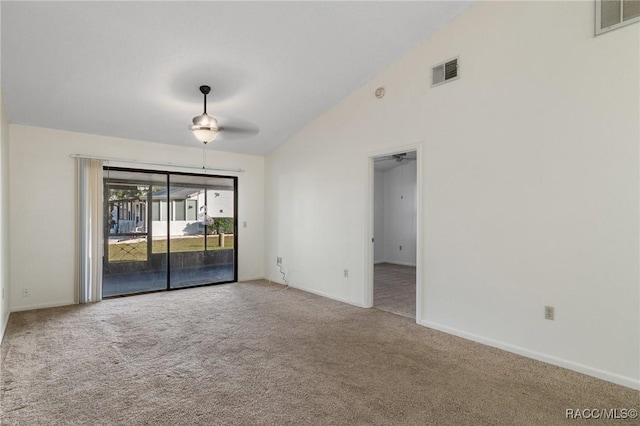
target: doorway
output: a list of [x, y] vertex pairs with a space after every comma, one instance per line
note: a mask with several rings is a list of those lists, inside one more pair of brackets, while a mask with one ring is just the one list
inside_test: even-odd
[[416, 319], [417, 281], [416, 266], [417, 268], [418, 187], [417, 151], [406, 151], [373, 157], [373, 293], [372, 304], [375, 308], [395, 314]]
[[104, 220], [103, 297], [119, 296], [147, 292], [232, 282], [237, 280], [237, 178], [231, 177], [104, 167]]

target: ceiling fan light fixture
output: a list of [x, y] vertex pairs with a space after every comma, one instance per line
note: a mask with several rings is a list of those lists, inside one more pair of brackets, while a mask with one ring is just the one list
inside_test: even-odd
[[217, 120], [205, 113], [203, 115], [197, 116], [193, 118], [193, 124], [190, 128], [195, 137], [201, 142], [205, 144], [213, 141], [217, 136], [220, 130]]
[[192, 119], [193, 124], [190, 128], [196, 139], [205, 144], [214, 141], [221, 130], [216, 119], [206, 113], [206, 97], [210, 90], [210, 86], [201, 86], [200, 90], [204, 97], [204, 113]]
[[205, 144], [213, 141], [218, 136], [219, 130], [214, 128], [197, 126], [192, 126], [191, 128], [192, 132], [196, 138], [201, 142]]

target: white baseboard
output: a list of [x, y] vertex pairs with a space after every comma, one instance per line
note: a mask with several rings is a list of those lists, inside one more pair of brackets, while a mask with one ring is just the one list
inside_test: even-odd
[[640, 380], [597, 369], [573, 362], [503, 342], [494, 340], [439, 324], [428, 321], [419, 320], [417, 323], [423, 326], [454, 335], [476, 342], [501, 349], [510, 352], [561, 367], [594, 377], [637, 390], [640, 390]]
[[[289, 284], [289, 287], [309, 293], [313, 294], [344, 303], [357, 307], [364, 308], [364, 305], [342, 298], [326, 293], [308, 288], [291, 284]], [[266, 279], [271, 283], [279, 284], [284, 286], [285, 284], [281, 282], [274, 280], [270, 280]]]
[[265, 280], [267, 279], [263, 277], [249, 278], [243, 278], [245, 277], [238, 279], [237, 283], [238, 282], [255, 281], [261, 280]]
[[11, 307], [11, 312], [15, 312], [31, 310], [48, 308], [64, 306], [78, 304], [72, 300], [70, 301], [60, 301], [48, 303], [39, 304], [27, 305], [16, 307]]
[[355, 302], [326, 293], [319, 291], [307, 288], [294, 285], [290, 285], [290, 287], [303, 291], [321, 296], [327, 298], [334, 300], [351, 305], [362, 308], [364, 308], [364, 305]]

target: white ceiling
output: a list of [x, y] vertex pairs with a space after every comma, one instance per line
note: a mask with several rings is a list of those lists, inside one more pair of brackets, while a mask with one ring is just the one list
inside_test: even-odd
[[213, 87], [207, 112], [219, 118], [221, 126], [239, 124], [260, 127], [257, 136], [235, 140], [223, 134], [210, 145], [213, 149], [261, 155], [269, 152], [320, 114], [337, 103], [407, 51], [468, 7], [470, 2], [102, 2], [3, 2], [1, 6], [1, 52], [2, 88], [10, 122], [58, 129], [195, 147], [200, 146], [188, 129], [191, 118], [202, 113], [202, 97], [197, 88], [204, 83]]

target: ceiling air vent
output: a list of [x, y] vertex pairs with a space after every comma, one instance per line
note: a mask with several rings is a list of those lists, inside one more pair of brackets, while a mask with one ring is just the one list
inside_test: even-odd
[[458, 58], [455, 58], [437, 65], [432, 68], [432, 87], [434, 87], [459, 78]]

